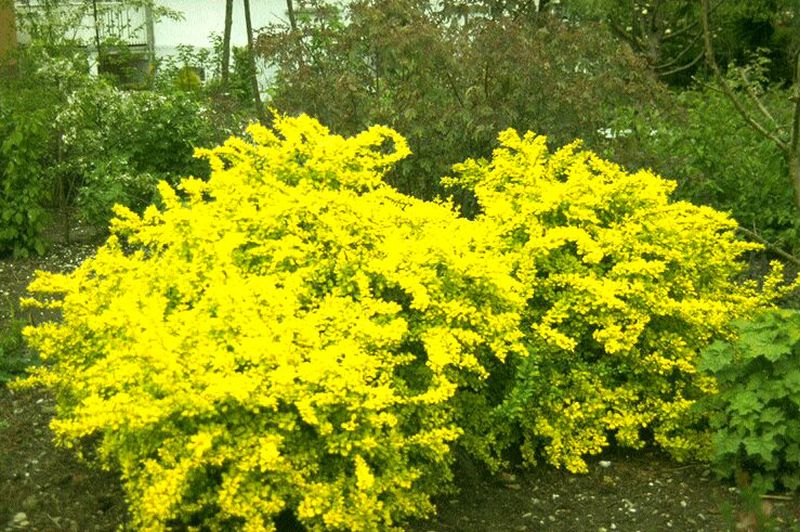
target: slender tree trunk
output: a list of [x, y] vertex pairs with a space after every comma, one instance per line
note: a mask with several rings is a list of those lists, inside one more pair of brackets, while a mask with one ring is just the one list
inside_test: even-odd
[[232, 17], [233, 5], [233, 0], [226, 0], [225, 13], [224, 29], [222, 47], [221, 70], [221, 81], [223, 90], [228, 90], [230, 65], [231, 45]]
[[13, 75], [16, 71], [17, 40], [14, 5], [14, 2], [10, 0], [0, 0], [0, 78], [4, 75]]
[[800, 155], [796, 152], [788, 157], [788, 163], [790, 176], [794, 187], [795, 197], [795, 201], [799, 211], [800, 209]]
[[261, 99], [259, 90], [253, 42], [253, 33], [251, 17], [250, 4], [249, 0], [243, 0], [247, 35], [247, 47], [251, 70], [251, 82], [253, 93], [254, 102], [256, 109], [256, 116], [262, 123], [266, 123], [266, 113]]
[[94, 34], [95, 44], [97, 56], [98, 72], [100, 72], [102, 68], [102, 58], [100, 30], [98, 12], [97, 0], [93, 0], [92, 4], [93, 12], [93, 18]]
[[791, 127], [791, 136], [787, 147], [786, 154], [791, 179], [794, 187], [796, 204], [800, 211], [800, 51], [798, 51], [795, 58], [795, 72], [794, 81], [792, 89], [791, 100], [794, 105]]
[[294, 11], [293, 0], [286, 0], [287, 9], [287, 13], [290, 23], [290, 27], [292, 31], [297, 31], [297, 25], [295, 13]]

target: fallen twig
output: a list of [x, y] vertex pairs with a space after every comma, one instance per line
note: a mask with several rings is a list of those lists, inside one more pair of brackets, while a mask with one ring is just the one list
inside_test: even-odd
[[769, 500], [790, 501], [794, 500], [794, 497], [790, 496], [777, 495], [769, 494], [764, 494], [759, 497], [762, 499]]

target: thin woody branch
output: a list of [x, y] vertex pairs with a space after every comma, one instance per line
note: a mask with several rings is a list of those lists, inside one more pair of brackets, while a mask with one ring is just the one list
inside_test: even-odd
[[783, 130], [783, 129], [766, 107], [756, 93], [749, 79], [744, 71], [740, 70], [739, 75], [743, 83], [745, 89], [750, 97], [754, 102], [761, 113], [773, 124], [777, 131]]
[[[694, 46], [703, 36], [701, 32], [696, 35], [691, 42], [690, 42], [677, 54], [670, 60], [655, 67], [655, 68], [660, 69], [664, 69], [672, 67], [680, 62], [685, 55], [692, 50]], [[701, 52], [701, 58], [704, 53], [705, 52]]]
[[704, 52], [701, 51], [696, 57], [689, 62], [685, 64], [671, 69], [666, 71], [658, 72], [658, 76], [666, 77], [691, 68], [697, 64], [704, 56]]
[[765, 249], [796, 265], [800, 265], [800, 258], [789, 253], [777, 245], [767, 240], [756, 232], [738, 225], [737, 230], [754, 241], [763, 245]]

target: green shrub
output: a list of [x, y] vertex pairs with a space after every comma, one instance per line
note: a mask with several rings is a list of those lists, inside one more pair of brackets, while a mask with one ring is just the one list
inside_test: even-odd
[[[550, 155], [544, 137], [507, 130], [500, 135], [500, 145], [490, 161], [472, 159], [455, 167], [459, 177], [447, 180], [473, 190], [482, 210], [476, 221], [494, 227], [504, 243], [504, 253], [515, 261], [515, 277], [531, 291], [522, 326], [532, 356], [516, 360], [516, 372], [505, 377], [512, 381], [496, 425], [504, 431], [497, 441], [511, 447], [521, 431], [523, 457], [533, 462], [543, 453], [548, 462], [575, 471], [586, 471], [585, 456], [600, 452], [612, 439], [619, 445], [637, 448], [652, 440], [679, 459], [706, 455], [709, 440], [704, 420], [691, 406], [714, 388], [714, 379], [697, 373], [697, 352], [725, 332], [730, 319], [746, 315], [789, 287], [778, 288], [783, 276], [776, 265], [761, 291], [752, 283], [738, 284], [734, 281], [747, 266], [738, 257], [757, 246], [736, 240], [734, 219], [712, 209], [669, 199], [675, 184], [644, 170], [631, 174], [572, 143]], [[509, 430], [508, 423], [519, 426], [519, 431]]]
[[[747, 125], [725, 95], [712, 87], [698, 86], [677, 96], [675, 110], [662, 109], [644, 116], [631, 113], [618, 117], [615, 128], [630, 128], [643, 155], [641, 164], [669, 174], [678, 182], [676, 197], [730, 212], [741, 226], [792, 252], [800, 251], [800, 222], [794, 202], [794, 196], [786, 162], [780, 150], [770, 141]], [[771, 109], [779, 123], [789, 123], [790, 101], [785, 91], [763, 85], [764, 89], [756, 87], [764, 103]], [[751, 109], [754, 116], [759, 113], [758, 109]]]
[[[61, 307], [64, 320], [27, 329], [26, 336], [45, 361], [22, 386], [44, 385], [55, 393], [59, 407], [52, 428], [62, 443], [76, 446], [91, 436], [104, 463], [121, 468], [135, 526], [150, 530], [199, 525], [212, 530], [272, 530], [275, 517], [290, 509], [311, 530], [387, 530], [400, 519], [430, 512], [430, 496], [448, 487], [450, 446], [459, 435], [453, 398], [458, 389], [480, 391], [490, 370], [518, 347], [518, 315], [524, 291], [509, 275], [510, 262], [495, 253], [500, 244], [484, 226], [457, 216], [450, 206], [417, 200], [400, 194], [382, 183], [383, 174], [408, 152], [405, 141], [391, 130], [377, 126], [350, 139], [334, 136], [311, 118], [277, 118], [274, 131], [251, 125], [252, 142], [232, 138], [222, 147], [205, 153], [213, 167], [210, 181], [184, 179], [180, 198], [165, 182], [159, 186], [164, 209], [149, 207], [142, 217], [120, 207], [107, 243], [71, 275], [40, 275], [29, 288], [39, 296], [39, 305]], [[50, 293], [64, 296], [48, 303]]]
[[45, 243], [42, 234], [47, 222], [47, 213], [45, 207], [51, 191], [49, 187], [46, 145], [49, 139], [47, 113], [11, 108], [0, 94], [0, 255], [26, 256], [31, 252], [44, 253]]
[[163, 178], [173, 184], [183, 175], [207, 178], [209, 171], [207, 163], [193, 158], [195, 147], [217, 145], [241, 125], [236, 112], [215, 112], [203, 96], [177, 91], [124, 91], [85, 72], [86, 57], [54, 58], [32, 49], [20, 62], [23, 69], [18, 79], [0, 79], [0, 254], [42, 252], [44, 248], [43, 231], [54, 218], [65, 231], [66, 239], [76, 211], [83, 221], [105, 226], [115, 203], [121, 203], [139, 212], [156, 198], [156, 181]]
[[[544, 132], [563, 144], [579, 136], [599, 147], [611, 142], [597, 131], [607, 127], [621, 105], [644, 109], [668, 100], [668, 96], [639, 59], [602, 26], [589, 23], [576, 26], [542, 12], [530, 18], [499, 14], [493, 17], [469, 16], [472, 4], [449, 9], [439, 3], [402, 0], [366, 0], [348, 3], [342, 12], [331, 5], [312, 11], [313, 16], [298, 17], [298, 29], [274, 25], [259, 37], [259, 52], [276, 67], [271, 105], [288, 113], [309, 112], [338, 133], [351, 134], [373, 123], [385, 124], [407, 135], [414, 155], [400, 164], [387, 178], [402, 191], [426, 199], [442, 192], [437, 179], [449, 171], [450, 166], [468, 157], [489, 156], [498, 132], [510, 127], [523, 131], [530, 129]], [[638, 150], [630, 145], [620, 158]]]
[[163, 178], [174, 185], [182, 174], [203, 178], [209, 176], [207, 163], [194, 159], [193, 154], [196, 147], [213, 145], [222, 141], [227, 132], [222, 128], [213, 127], [199, 101], [189, 94], [178, 92], [164, 94], [148, 91], [133, 92], [121, 90], [101, 80], [90, 80], [70, 94], [65, 105], [59, 111], [54, 124], [62, 139], [56, 171], [62, 180], [69, 183], [70, 196], [63, 201], [69, 205], [78, 205], [82, 218], [97, 225], [105, 225], [110, 217], [113, 204], [120, 203], [140, 212], [156, 198], [156, 181]]
[[704, 403], [704, 408], [711, 412], [711, 422], [714, 432], [713, 459], [715, 470], [723, 477], [750, 477], [753, 488], [760, 492], [769, 491], [780, 486], [792, 490], [800, 488], [800, 358], [800, 311], [776, 309], [760, 313], [751, 320], [735, 322], [737, 337], [732, 340], [720, 340], [705, 349], [700, 359], [699, 369], [717, 379], [719, 391]]

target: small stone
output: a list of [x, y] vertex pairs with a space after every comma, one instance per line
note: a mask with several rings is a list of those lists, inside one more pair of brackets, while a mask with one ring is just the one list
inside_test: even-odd
[[609, 461], [603, 460], [599, 462], [600, 467], [607, 468], [611, 466], [611, 462]]
[[683, 499], [680, 503], [681, 507], [686, 508], [688, 505], [688, 503], [684, 500]]
[[24, 512], [20, 512], [16, 514], [15, 514], [12, 519], [12, 523], [13, 523], [17, 524], [28, 520], [27, 516]]

